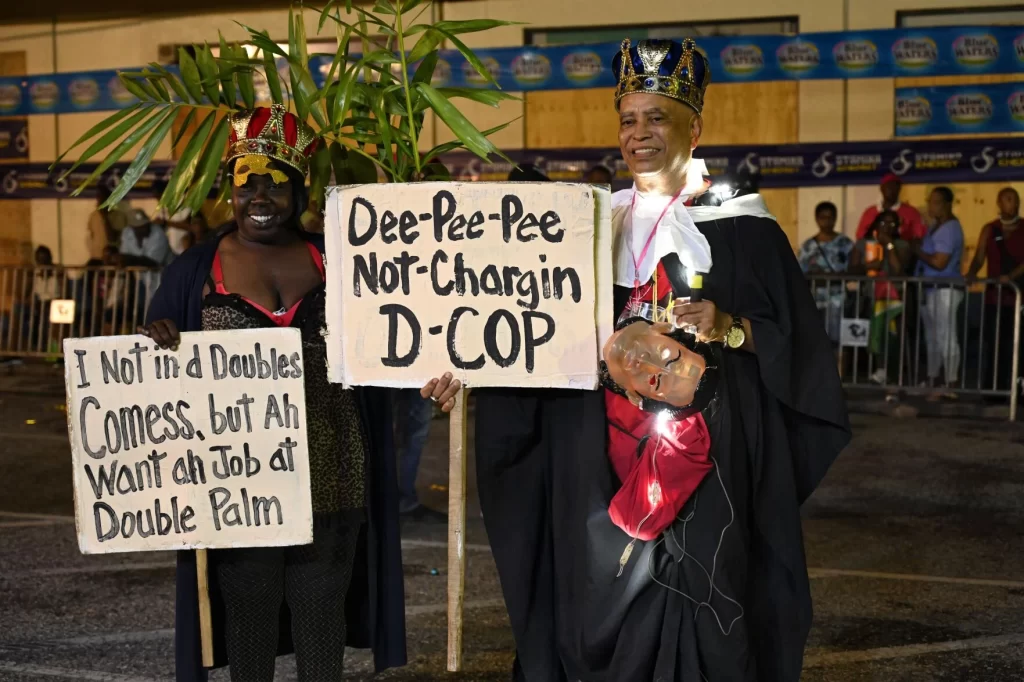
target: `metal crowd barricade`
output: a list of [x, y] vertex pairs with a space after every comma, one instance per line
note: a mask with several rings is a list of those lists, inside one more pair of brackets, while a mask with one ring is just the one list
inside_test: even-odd
[[1020, 346], [1022, 291], [1015, 283], [991, 279], [968, 282], [962, 278], [882, 277], [843, 275], [808, 275], [810, 287], [831, 338], [839, 351], [839, 364], [844, 386], [916, 393], [931, 392], [1004, 398], [1009, 402], [1010, 420], [1015, 420], [1020, 388]]
[[54, 359], [62, 357], [62, 343], [65, 338], [125, 334], [132, 333], [143, 323], [152, 296], [160, 282], [160, 270], [144, 268], [86, 267], [22, 267], [0, 266], [0, 359], [19, 357]]

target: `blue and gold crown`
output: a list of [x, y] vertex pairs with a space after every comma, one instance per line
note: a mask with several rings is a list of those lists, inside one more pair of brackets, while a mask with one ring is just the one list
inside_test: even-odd
[[702, 112], [705, 90], [710, 82], [711, 76], [708, 59], [692, 39], [688, 38], [681, 43], [671, 40], [642, 40], [633, 48], [629, 38], [622, 41], [620, 52], [612, 58], [612, 70], [617, 74], [618, 82], [615, 95], [616, 107], [623, 96], [634, 93], [650, 93], [662, 95], [681, 101], [694, 109], [698, 114]]

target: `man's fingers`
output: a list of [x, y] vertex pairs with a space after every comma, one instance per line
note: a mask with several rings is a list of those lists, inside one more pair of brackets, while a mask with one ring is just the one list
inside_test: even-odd
[[432, 398], [433, 392], [438, 381], [439, 380], [435, 378], [427, 382], [420, 390], [420, 396], [424, 399]]
[[706, 312], [701, 310], [689, 310], [691, 311], [678, 312], [674, 313], [677, 318], [700, 319], [707, 316]]
[[445, 393], [449, 388], [452, 381], [452, 377], [451, 373], [446, 373], [434, 381], [434, 386], [428, 397], [430, 397], [436, 402], [441, 404], [445, 401], [441, 400]]
[[438, 399], [438, 404], [447, 405], [449, 401], [454, 401], [458, 393], [462, 387], [461, 381], [457, 380], [452, 381], [450, 385]]
[[455, 407], [457, 403], [457, 397], [458, 393], [462, 388], [462, 383], [458, 380], [454, 380], [437, 400], [437, 402], [442, 412], [447, 413], [451, 412]]

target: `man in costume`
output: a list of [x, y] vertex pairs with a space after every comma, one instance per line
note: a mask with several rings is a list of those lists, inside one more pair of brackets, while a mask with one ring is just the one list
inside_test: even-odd
[[730, 680], [796, 682], [812, 614], [799, 511], [851, 435], [830, 343], [788, 240], [757, 195], [710, 202], [704, 164], [691, 158], [702, 131], [704, 94], [710, 79], [708, 62], [692, 40], [625, 42], [613, 59], [621, 152], [635, 179], [635, 187], [613, 194], [616, 333], [604, 347], [603, 391], [490, 389], [477, 392], [476, 443], [479, 496], [517, 646], [514, 679], [532, 682], [614, 682]]
[[[341, 680], [345, 646], [372, 647], [377, 670], [405, 664], [404, 603], [390, 401], [387, 389], [362, 387], [350, 392], [327, 381], [324, 237], [303, 231], [298, 217], [309, 202], [305, 181], [310, 156], [320, 142], [312, 130], [280, 104], [232, 113], [228, 163], [234, 219], [212, 238], [186, 251], [167, 268], [148, 313], [144, 332], [160, 347], [177, 347], [182, 332], [288, 327], [299, 330], [302, 338], [313, 528], [313, 544], [291, 547], [253, 547], [209, 550], [209, 586], [216, 666], [229, 665], [232, 682], [271, 682], [277, 654], [295, 650], [299, 681]], [[201, 660], [196, 553], [182, 550], [178, 556], [175, 645], [177, 681], [194, 682], [207, 678]]]

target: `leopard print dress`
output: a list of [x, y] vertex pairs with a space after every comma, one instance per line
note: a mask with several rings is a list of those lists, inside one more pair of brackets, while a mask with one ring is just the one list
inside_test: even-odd
[[[326, 329], [325, 310], [325, 288], [321, 285], [307, 294], [299, 305], [290, 327], [300, 329], [302, 338], [312, 505], [313, 513], [359, 511], [365, 507], [365, 462], [368, 441], [354, 392], [327, 381], [326, 343], [322, 331]], [[217, 293], [212, 281], [202, 307], [202, 327], [203, 331], [267, 328], [275, 328], [273, 321], [238, 294]]]

